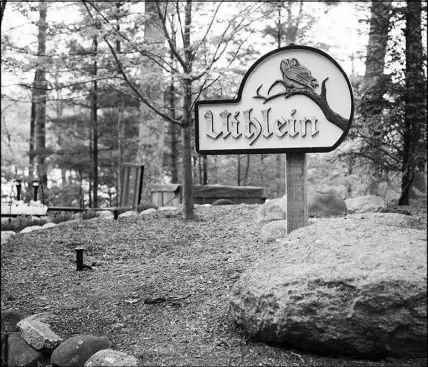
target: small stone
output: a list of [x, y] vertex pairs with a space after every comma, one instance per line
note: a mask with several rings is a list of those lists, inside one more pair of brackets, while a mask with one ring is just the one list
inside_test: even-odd
[[49, 222], [47, 223], [45, 223], [42, 227], [43, 229], [48, 228], [55, 227], [56, 225], [55, 223]]
[[232, 205], [234, 204], [232, 200], [226, 199], [217, 199], [219, 200], [215, 200], [212, 204], [213, 206], [224, 205]]
[[140, 211], [140, 215], [147, 215], [153, 213], [157, 211], [155, 208], [150, 208], [145, 210], [141, 212]]
[[50, 326], [47, 322], [51, 316], [51, 315], [44, 313], [32, 315], [22, 320], [17, 324], [21, 330], [21, 337], [30, 345], [37, 350], [52, 351], [64, 340], [56, 334], [51, 330]]
[[114, 218], [114, 214], [110, 211], [106, 210], [105, 211], [101, 211], [99, 215], [99, 218], [102, 219], [112, 219]]
[[355, 198], [351, 198], [346, 200], [345, 201], [349, 214], [360, 213], [375, 212], [385, 208], [385, 203], [384, 199], [378, 196], [374, 195], [367, 195], [361, 196]]
[[69, 220], [57, 223], [57, 227], [58, 226], [68, 225], [78, 223], [82, 220], [80, 219], [72, 219], [74, 220]]
[[264, 242], [269, 242], [274, 241], [278, 239], [283, 238], [287, 236], [287, 221], [285, 220], [276, 220], [278, 221], [273, 221], [268, 223], [264, 225], [261, 231], [261, 237]]
[[35, 226], [31, 226], [27, 227], [20, 231], [20, 233], [27, 233], [39, 230], [43, 227], [37, 225]]
[[173, 211], [178, 209], [177, 207], [171, 206], [163, 206], [165, 207], [161, 207], [157, 210], [162, 211]]
[[112, 346], [108, 339], [89, 335], [79, 335], [66, 340], [54, 350], [51, 356], [51, 363], [60, 367], [83, 367], [86, 361], [97, 352], [104, 349], [108, 349]]
[[124, 218], [133, 217], [138, 215], [138, 213], [134, 211], [128, 211], [126, 212], [125, 212], [119, 215], [118, 218]]
[[1, 245], [5, 244], [9, 239], [10, 238], [16, 234], [14, 231], [1, 231]]
[[313, 195], [308, 198], [308, 215], [316, 217], [324, 217], [339, 216], [346, 215], [347, 211], [347, 207], [344, 200], [336, 190], [332, 189], [319, 190]]
[[267, 201], [262, 205], [258, 209], [256, 213], [256, 221], [259, 222], [267, 221], [282, 220], [286, 219], [286, 212], [287, 200], [285, 196], [284, 198], [280, 198], [274, 199]]
[[89, 358], [83, 367], [138, 367], [138, 360], [134, 357], [122, 352], [111, 349], [105, 349], [97, 352]]

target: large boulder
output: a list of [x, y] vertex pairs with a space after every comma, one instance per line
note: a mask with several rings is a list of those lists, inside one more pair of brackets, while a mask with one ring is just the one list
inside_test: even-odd
[[366, 196], [361, 196], [354, 198], [346, 199], [345, 201], [349, 214], [357, 213], [361, 213], [374, 212], [379, 211], [385, 208], [385, 203], [384, 199], [378, 196], [374, 195], [364, 195]]
[[87, 360], [98, 351], [111, 348], [111, 344], [108, 339], [89, 335], [78, 335], [67, 340], [54, 350], [51, 356], [51, 364], [61, 367], [83, 367]]
[[270, 200], [261, 205], [256, 212], [256, 221], [259, 222], [271, 221], [278, 220], [282, 220], [286, 219], [286, 208], [287, 204], [286, 197], [280, 198]]
[[373, 214], [366, 217], [321, 219], [309, 226], [297, 229], [281, 241], [271, 245], [270, 252], [244, 273], [234, 287], [230, 302], [230, 313], [237, 323], [243, 325], [251, 336], [260, 340], [331, 355], [350, 355], [374, 358], [390, 356], [395, 357], [424, 357], [427, 353], [427, 335], [426, 230], [415, 229], [412, 223], [405, 226], [408, 216], [395, 214], [393, 218], [387, 218], [388, 214]]
[[32, 315], [20, 321], [17, 325], [21, 330], [21, 337], [31, 346], [37, 350], [45, 351], [47, 352], [51, 352], [64, 340], [52, 331], [48, 322], [50, 321], [51, 315], [44, 313]]
[[327, 217], [347, 215], [347, 208], [344, 200], [336, 190], [332, 189], [320, 189], [314, 194], [308, 197], [308, 215], [314, 217]]
[[134, 357], [122, 352], [111, 349], [105, 349], [99, 351], [90, 357], [86, 363], [85, 363], [84, 367], [138, 367], [138, 360]]

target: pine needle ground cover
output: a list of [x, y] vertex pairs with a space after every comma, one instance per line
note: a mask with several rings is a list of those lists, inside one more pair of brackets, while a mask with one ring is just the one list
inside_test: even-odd
[[[54, 315], [53, 330], [65, 339], [78, 334], [89, 334], [108, 337], [114, 349], [136, 356], [142, 365], [178, 365], [218, 366], [241, 365], [324, 366], [426, 366], [426, 359], [368, 361], [349, 358], [332, 358], [312, 354], [299, 350], [270, 346], [248, 338], [243, 330], [234, 324], [228, 313], [228, 301], [233, 285], [243, 271], [276, 243], [264, 244], [260, 238], [261, 224], [255, 223], [255, 213], [259, 205], [196, 207], [196, 220], [184, 222], [180, 211], [158, 212], [149, 215], [113, 220], [90, 220], [14, 236], [1, 248], [2, 282], [1, 310], [11, 309], [29, 314], [47, 312]], [[405, 209], [410, 210], [415, 217], [426, 221], [426, 202], [420, 201]], [[76, 271], [75, 247], [84, 247], [85, 271]]]

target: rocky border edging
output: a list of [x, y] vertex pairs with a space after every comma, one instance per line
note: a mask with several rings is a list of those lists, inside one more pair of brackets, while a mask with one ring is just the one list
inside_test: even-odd
[[2, 364], [17, 367], [41, 366], [46, 367], [51, 366], [66, 367], [121, 366], [138, 367], [138, 359], [125, 353], [112, 349], [110, 341], [106, 338], [83, 334], [71, 337], [65, 341], [52, 331], [48, 322], [52, 319], [53, 315], [46, 313], [40, 313], [25, 317], [22, 313], [12, 310], [3, 310], [1, 314], [1, 322]]

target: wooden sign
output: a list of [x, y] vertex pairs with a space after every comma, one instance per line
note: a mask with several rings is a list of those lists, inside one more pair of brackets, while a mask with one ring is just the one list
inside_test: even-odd
[[344, 139], [351, 125], [354, 109], [354, 103], [351, 85], [345, 73], [336, 61], [324, 52], [311, 47], [292, 45], [271, 52], [263, 56], [248, 70], [241, 83], [236, 99], [224, 100], [200, 101], [196, 102], [196, 150], [201, 154], [262, 153], [312, 152], [327, 152], [336, 148]]
[[286, 153], [287, 234], [308, 224], [307, 195], [307, 175], [306, 152], [327, 152], [335, 149], [342, 143], [351, 126], [354, 112], [354, 102], [351, 84], [344, 71], [334, 59], [322, 51], [311, 47], [291, 45], [271, 52], [260, 58], [246, 73], [241, 83], [236, 99], [204, 101], [198, 101], [195, 108], [196, 134], [196, 149], [199, 154], [270, 153]]

